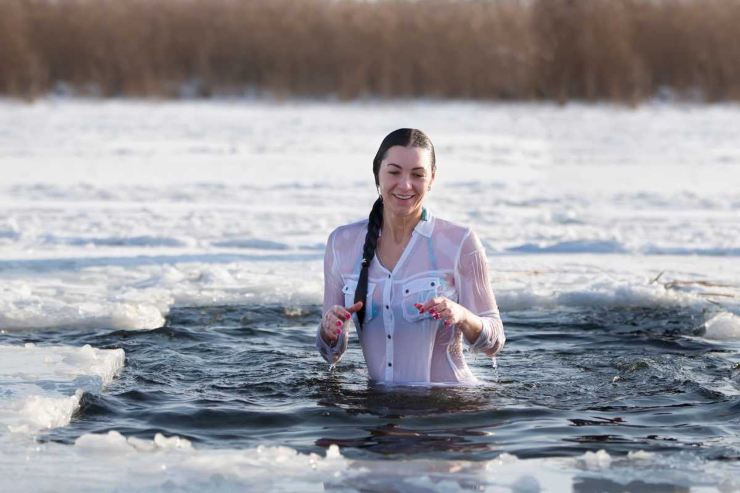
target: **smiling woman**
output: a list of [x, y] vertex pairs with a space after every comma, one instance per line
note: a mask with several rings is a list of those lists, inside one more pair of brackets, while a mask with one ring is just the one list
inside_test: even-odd
[[502, 323], [489, 280], [487, 259], [482, 245], [472, 230], [435, 217], [423, 204], [436, 177], [436, 157], [432, 143], [423, 132], [413, 129], [400, 129], [391, 133], [383, 140], [373, 162], [373, 171], [379, 195], [367, 220], [339, 227], [330, 234], [326, 249], [324, 263], [325, 282], [323, 316], [317, 335], [317, 346], [323, 357], [332, 365], [341, 358], [348, 346], [348, 320], [353, 317], [371, 379], [378, 382], [404, 384], [477, 383], [476, 379], [468, 367], [462, 353], [463, 340], [474, 351], [492, 356], [502, 349], [505, 339]]

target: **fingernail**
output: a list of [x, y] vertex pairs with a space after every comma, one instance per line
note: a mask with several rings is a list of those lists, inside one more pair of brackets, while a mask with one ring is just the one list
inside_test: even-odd
[[449, 320], [445, 320], [444, 325], [448, 327], [449, 327], [451, 323], [450, 322]]
[[435, 313], [433, 316], [435, 320], [439, 320], [440, 319], [440, 315], [439, 315]]
[[339, 329], [338, 328], [335, 332], [335, 334], [339, 335], [339, 333], [340, 335], [342, 331]]
[[336, 324], [337, 327], [341, 327], [343, 325], [341, 321], [337, 321]]
[[345, 314], [345, 319], [348, 320], [352, 317], [351, 316], [348, 312], [348, 314]]

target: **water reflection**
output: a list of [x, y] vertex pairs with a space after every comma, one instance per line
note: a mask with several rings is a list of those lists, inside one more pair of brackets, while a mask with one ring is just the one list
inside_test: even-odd
[[322, 383], [317, 402], [319, 406], [340, 407], [350, 414], [366, 413], [388, 418], [402, 418], [406, 416], [429, 416], [437, 414], [478, 412], [484, 410], [493, 410], [492, 399], [493, 389], [484, 386], [476, 387], [454, 387], [392, 386], [380, 385], [370, 382], [363, 384], [345, 382], [341, 376], [332, 373]]
[[692, 488], [665, 483], [648, 483], [638, 480], [633, 480], [626, 484], [622, 484], [603, 478], [589, 478], [579, 477], [574, 479], [573, 486], [573, 493], [591, 493], [595, 492], [608, 493], [622, 493], [626, 492], [635, 493], [689, 493]]
[[377, 385], [371, 382], [355, 385], [343, 383], [341, 378], [332, 375], [324, 382], [317, 404], [321, 406], [339, 408], [351, 415], [366, 415], [381, 418], [372, 422], [365, 428], [354, 426], [354, 432], [361, 431], [367, 434], [349, 438], [341, 437], [342, 427], [333, 428], [334, 436], [319, 437], [315, 442], [316, 446], [327, 447], [331, 444], [365, 450], [384, 455], [393, 454], [436, 455], [440, 452], [464, 453], [493, 451], [496, 445], [491, 441], [491, 433], [482, 429], [494, 426], [488, 418], [483, 426], [470, 419], [471, 414], [477, 415], [493, 413], [496, 409], [492, 404], [489, 390], [484, 387], [413, 387]]

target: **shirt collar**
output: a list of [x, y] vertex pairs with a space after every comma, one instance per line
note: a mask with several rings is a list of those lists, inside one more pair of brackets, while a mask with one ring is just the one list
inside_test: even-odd
[[423, 208], [421, 220], [417, 224], [414, 231], [426, 237], [431, 237], [432, 232], [434, 227], [434, 216], [428, 208]]

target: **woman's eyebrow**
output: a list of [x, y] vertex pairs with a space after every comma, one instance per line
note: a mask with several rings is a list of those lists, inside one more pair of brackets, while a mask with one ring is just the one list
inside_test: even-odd
[[[412, 168], [412, 171], [420, 170], [425, 172], [426, 171], [425, 167], [421, 166], [417, 166], [417, 167]], [[389, 163], [386, 165], [390, 166], [394, 166], [400, 169], [404, 169], [399, 165], [394, 163]]]

